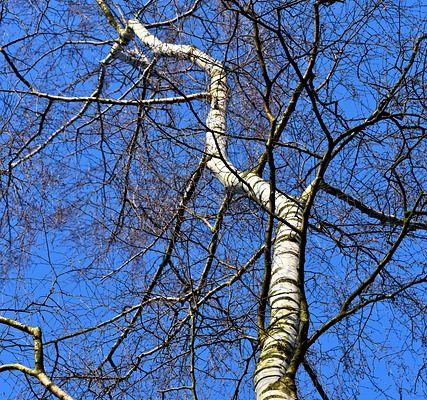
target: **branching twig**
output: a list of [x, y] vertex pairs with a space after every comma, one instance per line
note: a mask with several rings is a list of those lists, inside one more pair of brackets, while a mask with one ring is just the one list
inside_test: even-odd
[[32, 336], [34, 344], [34, 367], [32, 368], [19, 363], [0, 365], [0, 372], [11, 370], [17, 370], [27, 375], [35, 377], [47, 390], [60, 400], [72, 400], [74, 399], [52, 381], [45, 372], [43, 356], [44, 357], [42, 337], [42, 333], [40, 328], [23, 324], [15, 320], [1, 316], [0, 317], [0, 323], [21, 331]]

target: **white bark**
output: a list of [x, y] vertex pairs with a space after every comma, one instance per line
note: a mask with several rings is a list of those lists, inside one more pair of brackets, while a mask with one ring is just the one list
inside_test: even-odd
[[12, 319], [0, 316], [0, 323], [9, 326], [32, 336], [34, 344], [33, 346], [34, 350], [34, 367], [32, 368], [19, 363], [0, 365], [0, 372], [7, 371], [19, 371], [29, 376], [33, 376], [51, 393], [57, 398], [61, 400], [72, 400], [74, 399], [52, 381], [45, 372], [44, 365], [44, 355], [43, 348], [42, 333], [40, 328], [27, 325]]
[[[261, 354], [254, 377], [257, 400], [264, 400], [268, 398], [281, 399], [295, 399], [295, 393], [285, 384], [285, 374], [295, 349], [299, 325], [301, 295], [298, 285], [298, 274], [300, 242], [299, 230], [302, 225], [302, 206], [295, 201], [281, 194], [275, 193], [275, 213], [280, 219], [273, 251], [271, 284], [269, 292], [270, 314], [270, 322], [263, 341]], [[137, 37], [157, 55], [187, 60], [193, 62], [205, 71], [210, 78], [209, 92], [211, 103], [206, 122], [207, 129], [205, 151], [209, 157], [208, 168], [228, 190], [243, 192], [269, 210], [271, 189], [270, 184], [254, 173], [240, 171], [230, 162], [227, 153], [226, 111], [228, 90], [225, 70], [222, 64], [205, 53], [191, 46], [164, 43], [154, 36], [138, 21], [133, 20], [128, 23]]]
[[[300, 235], [294, 229], [287, 225], [281, 224], [278, 229], [273, 251], [272, 266], [272, 273], [269, 293], [270, 319], [263, 343], [260, 358], [257, 364], [254, 376], [254, 382], [257, 400], [263, 400], [271, 397], [275, 399], [292, 400], [296, 398], [295, 393], [287, 387], [285, 379], [287, 368], [295, 350], [300, 321], [300, 315], [301, 293], [298, 285], [300, 240]], [[288, 202], [288, 206], [279, 215], [297, 229], [302, 228], [302, 207]]]

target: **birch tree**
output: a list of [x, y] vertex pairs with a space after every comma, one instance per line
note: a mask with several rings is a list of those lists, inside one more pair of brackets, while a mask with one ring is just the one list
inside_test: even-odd
[[2, 131], [2, 270], [3, 294], [0, 378], [8, 382], [4, 394], [10, 398], [117, 399], [343, 399], [380, 394], [381, 398], [423, 398], [427, 394], [425, 349], [427, 341], [426, 307], [427, 253], [426, 93], [427, 23], [423, 1], [216, 1], [99, 1], [93, 2], [11, 2], [2, 6]]

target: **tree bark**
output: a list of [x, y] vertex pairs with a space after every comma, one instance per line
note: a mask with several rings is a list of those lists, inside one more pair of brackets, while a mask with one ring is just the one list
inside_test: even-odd
[[210, 78], [209, 94], [211, 103], [206, 122], [207, 129], [205, 151], [208, 158], [207, 166], [227, 190], [244, 193], [270, 211], [275, 213], [280, 220], [273, 249], [271, 285], [269, 291], [270, 319], [267, 329], [261, 336], [261, 352], [254, 376], [256, 399], [263, 400], [270, 398], [288, 400], [297, 398], [293, 376], [287, 375], [287, 369], [295, 352], [300, 324], [300, 306], [302, 300], [299, 283], [299, 259], [303, 208], [301, 202], [276, 192], [274, 211], [270, 205], [271, 185], [253, 172], [239, 171], [228, 158], [227, 147], [226, 114], [228, 89], [225, 69], [220, 62], [192, 46], [164, 43], [154, 36], [137, 20], [131, 20], [129, 25], [140, 40], [151, 48], [156, 55], [184, 59], [193, 62], [203, 69]]
[[299, 271], [300, 235], [297, 231], [302, 227], [302, 207], [294, 202], [286, 200], [279, 215], [295, 227], [280, 223], [273, 248], [271, 279], [269, 293], [270, 319], [267, 329], [261, 336], [261, 352], [254, 375], [254, 383], [257, 400], [264, 400], [268, 398], [292, 400], [297, 398], [294, 379], [287, 374], [287, 370], [295, 352], [300, 324], [300, 306], [302, 299], [299, 283]]

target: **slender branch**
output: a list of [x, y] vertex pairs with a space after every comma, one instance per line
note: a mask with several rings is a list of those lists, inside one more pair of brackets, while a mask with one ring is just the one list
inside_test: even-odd
[[273, 257], [272, 253], [273, 243], [273, 231], [275, 223], [275, 219], [274, 216], [275, 212], [276, 174], [276, 170], [273, 153], [274, 147], [272, 143], [267, 146], [267, 157], [270, 173], [270, 196], [269, 200], [271, 213], [268, 216], [268, 218], [265, 241], [264, 262], [264, 274], [258, 306], [258, 315], [257, 319], [258, 327], [258, 335], [262, 341], [265, 334], [265, 319], [271, 281], [271, 277]]
[[215, 256], [218, 245], [219, 238], [219, 234], [222, 226], [225, 214], [228, 209], [232, 199], [232, 193], [227, 193], [223, 201], [217, 214], [216, 220], [211, 230], [212, 234], [212, 238], [208, 246], [208, 253], [209, 255], [202, 273], [199, 282], [196, 292], [200, 292], [204, 287]]
[[193, 396], [194, 400], [198, 400], [197, 392], [196, 365], [196, 347], [195, 342], [196, 344], [197, 326], [196, 327], [197, 319], [197, 315], [196, 310], [193, 310], [190, 308], [189, 312], [191, 320], [190, 347], [190, 373], [192, 385], [191, 384], [191, 389]]
[[344, 312], [340, 312], [333, 317], [322, 325], [319, 329], [314, 332], [307, 342], [307, 349], [313, 345], [318, 339], [321, 336], [332, 327], [346, 318], [350, 316], [355, 314], [369, 305], [386, 300], [391, 300], [395, 298], [403, 292], [416, 285], [427, 282], [427, 277], [422, 277], [422, 278], [414, 280], [402, 286], [398, 289], [391, 293], [385, 293], [363, 301]]
[[339, 144], [334, 151], [333, 158], [351, 141], [354, 136], [368, 127], [376, 123], [382, 119], [388, 119], [394, 116], [392, 115], [386, 115], [385, 110], [392, 100], [397, 91], [400, 89], [409, 71], [415, 62], [420, 49], [421, 43], [425, 40], [427, 40], [427, 35], [421, 35], [415, 42], [411, 56], [407, 64], [403, 69], [401, 74], [393, 86], [388, 92], [386, 96], [379, 102], [376, 108], [368, 118], [360, 124], [344, 131], [334, 142], [335, 145]]
[[[208, 292], [199, 300], [195, 302], [194, 307], [195, 309], [199, 308], [209, 300], [215, 294], [226, 287], [229, 287], [241, 279], [242, 275], [250, 269], [263, 253], [264, 249], [264, 245], [258, 249], [244, 265], [239, 269], [236, 272], [231, 278], [223, 282]], [[179, 323], [180, 327], [175, 330], [174, 334], [169, 336], [166, 341], [152, 349], [138, 355], [132, 367], [122, 379], [125, 380], [136, 370], [137, 370], [140, 363], [144, 357], [148, 356], [165, 347], [171, 342], [175, 335], [179, 333], [179, 331], [190, 318], [190, 315], [185, 316]], [[190, 292], [179, 301], [181, 302], [189, 301], [194, 296], [194, 292]], [[232, 266], [228, 265], [226, 266], [230, 268]]]
[[312, 381], [312, 382], [322, 399], [323, 400], [329, 400], [329, 398], [320, 383], [316, 373], [311, 366], [307, 359], [305, 358], [302, 363], [303, 366]]
[[[405, 220], [389, 214], [385, 214], [384, 212], [376, 210], [357, 199], [345, 193], [339, 189], [332, 186], [324, 181], [322, 181], [320, 187], [323, 191], [345, 202], [351, 206], [357, 208], [361, 212], [366, 215], [381, 222], [381, 223], [386, 224], [386, 223], [397, 226], [402, 226], [405, 224]], [[410, 222], [408, 226], [408, 230], [427, 229], [427, 223], [419, 222]], [[416, 211], [413, 212], [416, 214]]]
[[[45, 98], [54, 101], [59, 101], [69, 103], [73, 103], [84, 102], [105, 104], [112, 105], [135, 106], [145, 106], [161, 104], [169, 104], [186, 103], [193, 100], [209, 98], [209, 92], [202, 92], [179, 96], [160, 98], [156, 98], [136, 100], [118, 99], [105, 98], [94, 96], [62, 96], [54, 95], [38, 91], [34, 89], [32, 92], [14, 90], [13, 93], [35, 96], [41, 98]], [[0, 91], [4, 92], [6, 91], [2, 90]]]
[[409, 228], [410, 222], [413, 212], [410, 212], [405, 219], [404, 224], [396, 240], [393, 244], [390, 249], [377, 266], [370, 276], [361, 283], [347, 298], [344, 302], [341, 307], [341, 312], [345, 312], [349, 307], [353, 300], [358, 296], [373, 283], [376, 278], [385, 267], [389, 263], [405, 237], [407, 233]]
[[[396, 240], [383, 258], [377, 265], [377, 266], [369, 276], [348, 296], [341, 306], [339, 311], [335, 316], [325, 323], [307, 340], [306, 347], [307, 349], [325, 332], [333, 326], [348, 316], [355, 313], [367, 305], [380, 300], [390, 298], [390, 295], [385, 295], [380, 299], [376, 299], [360, 303], [351, 308], [350, 306], [357, 296], [359, 296], [374, 282], [376, 278], [391, 260], [397, 250], [405, 237], [410, 225], [410, 221], [413, 214], [413, 210], [406, 215], [405, 222]], [[412, 285], [412, 284], [396, 292], [399, 293]]]
[[[201, 3], [201, 0], [195, 0], [192, 6], [186, 11], [168, 20], [154, 23], [150, 24], [147, 24], [146, 27], [150, 29], [153, 28], [163, 27], [166, 26], [171, 25], [176, 22], [193, 14], [198, 8]], [[142, 8], [135, 14], [136, 18], [139, 18], [144, 9]]]
[[99, 368], [100, 368], [108, 361], [112, 362], [112, 358], [117, 349], [131, 332], [136, 322], [140, 316], [143, 310], [145, 302], [149, 299], [163, 272], [170, 260], [184, 220], [184, 214], [188, 203], [192, 197], [204, 170], [206, 166], [206, 158], [203, 157], [198, 166], [191, 176], [187, 184], [176, 214], [176, 222], [170, 239], [164, 255], [162, 261], [156, 271], [149, 286], [146, 290], [140, 306], [136, 310], [127, 327], [123, 329], [122, 334], [117, 338], [106, 357], [101, 362]]

